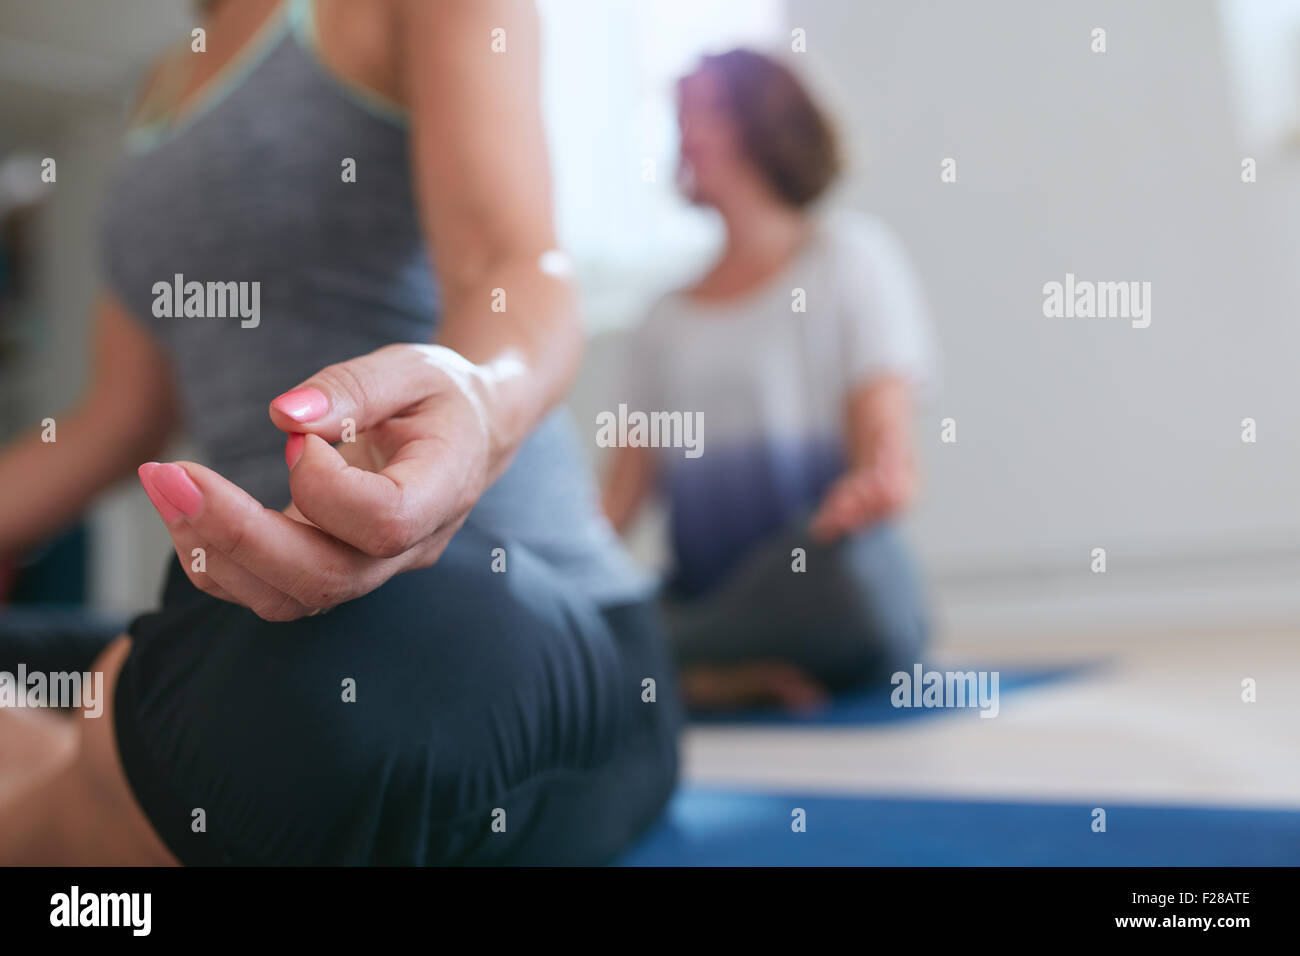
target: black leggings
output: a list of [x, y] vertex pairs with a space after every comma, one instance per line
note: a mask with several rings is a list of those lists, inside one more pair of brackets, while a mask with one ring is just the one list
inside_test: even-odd
[[[791, 662], [834, 692], [843, 692], [870, 686], [888, 689], [891, 674], [923, 660], [930, 630], [920, 579], [897, 530], [887, 522], [846, 536], [829, 545], [811, 542], [805, 522], [797, 522], [758, 545], [715, 591], [685, 603], [666, 596], [663, 609], [679, 666], [734, 664], [758, 659]], [[802, 551], [804, 571], [794, 571], [794, 550]]]
[[[116, 685], [115, 728], [126, 777], [154, 828], [182, 862], [205, 864], [556, 864], [609, 862], [660, 814], [675, 784], [680, 710], [669, 660], [649, 603], [599, 609], [524, 548], [465, 527], [433, 567], [397, 576], [375, 592], [329, 612], [290, 623], [273, 623], [195, 590], [176, 563], [170, 573], [162, 609], [132, 622], [133, 646]], [[491, 571], [493, 548], [506, 548], [508, 571]]]

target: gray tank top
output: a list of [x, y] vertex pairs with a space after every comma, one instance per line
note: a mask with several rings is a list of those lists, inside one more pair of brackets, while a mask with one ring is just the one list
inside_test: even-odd
[[[272, 509], [290, 502], [283, 436], [268, 419], [267, 402], [324, 367], [395, 342], [431, 342], [437, 327], [439, 295], [418, 215], [409, 168], [408, 136], [402, 112], [341, 81], [316, 54], [310, 0], [291, 0], [254, 38], [214, 88], [170, 127], [132, 130], [104, 212], [101, 239], [108, 286], [171, 356], [189, 430], [209, 465]], [[468, 520], [495, 535], [527, 547], [601, 604], [643, 597], [649, 582], [630, 564], [602, 513], [572, 425], [563, 411], [551, 414], [522, 445], [508, 470], [482, 497]], [[259, 283], [258, 325], [234, 317], [155, 316], [156, 283], [174, 284], [177, 274], [187, 283]], [[355, 182], [344, 182], [343, 163], [355, 160]]]

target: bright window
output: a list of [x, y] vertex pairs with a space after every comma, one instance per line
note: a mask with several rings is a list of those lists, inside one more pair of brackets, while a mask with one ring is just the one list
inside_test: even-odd
[[1252, 150], [1300, 151], [1300, 0], [1220, 0], [1219, 9], [1224, 33], [1226, 57], [1236, 102], [1236, 112], [1243, 145]]
[[653, 294], [701, 269], [717, 239], [717, 226], [710, 217], [684, 203], [675, 189], [677, 137], [674, 84], [677, 78], [692, 67], [701, 54], [743, 45], [768, 50], [778, 47], [785, 32], [783, 2], [771, 0], [539, 0], [543, 30], [543, 98], [550, 143], [558, 228], [562, 242], [577, 262], [589, 328], [596, 329], [636, 322]]

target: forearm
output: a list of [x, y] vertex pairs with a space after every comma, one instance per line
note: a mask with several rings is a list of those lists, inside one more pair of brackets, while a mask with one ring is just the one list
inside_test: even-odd
[[850, 398], [847, 417], [847, 445], [850, 470], [870, 467], [877, 461], [883, 448], [910, 458], [912, 448], [912, 401], [908, 385], [901, 378], [889, 376], [877, 380], [862, 388]]
[[616, 531], [623, 534], [630, 526], [654, 488], [655, 481], [654, 464], [651, 449], [633, 446], [624, 446], [615, 450], [614, 459], [604, 490], [602, 503], [605, 514]]
[[847, 467], [845, 474], [830, 487], [811, 523], [812, 531], [820, 540], [833, 540], [840, 535], [867, 526], [881, 518], [902, 512], [916, 496], [918, 480], [911, 430], [911, 398], [906, 382], [893, 376], [879, 379], [857, 389], [849, 398], [846, 420]]
[[0, 453], [0, 555], [12, 555], [44, 539], [73, 520], [97, 493], [156, 453], [164, 445], [176, 421], [176, 407], [170, 371], [165, 354], [116, 299], [105, 295], [96, 304], [91, 381], [79, 405], [56, 417], [51, 430], [39, 426]]
[[[56, 533], [79, 515], [98, 492], [126, 474], [165, 444], [169, 414], [143, 428], [141, 423], [111, 411], [96, 410], [91, 400], [54, 419], [52, 430], [39, 426], [0, 452], [0, 486], [6, 490], [0, 498], [0, 555], [16, 555]], [[44, 440], [52, 432], [53, 441]]]
[[606, 488], [602, 497], [602, 508], [609, 522], [616, 532], [623, 534], [631, 525], [642, 504], [643, 497], [639, 490], [626, 485], [612, 484]]
[[[405, 92], [411, 109], [412, 170], [443, 298], [444, 313], [437, 341], [475, 364], [479, 370], [471, 377], [491, 433], [491, 470], [497, 470], [547, 411], [562, 399], [575, 375], [581, 354], [581, 336], [574, 293], [565, 274], [567, 261], [558, 251], [551, 204], [551, 186], [540, 100], [540, 25], [533, 5], [512, 0], [448, 0], [438, 3], [408, 0], [400, 4]], [[508, 52], [495, 54], [482, 41], [497, 30], [509, 36]]]
[[475, 366], [475, 383], [492, 439], [493, 471], [497, 471], [542, 418], [566, 396], [581, 361], [583, 342], [574, 290], [566, 277], [539, 263], [539, 254], [517, 256], [486, 271], [483, 279], [469, 284], [451, 300], [436, 342], [455, 351]]

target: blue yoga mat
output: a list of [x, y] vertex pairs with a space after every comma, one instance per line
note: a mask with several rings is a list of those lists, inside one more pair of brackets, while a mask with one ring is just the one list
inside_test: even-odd
[[[824, 709], [809, 714], [795, 714], [776, 707], [721, 713], [691, 713], [690, 721], [697, 724], [807, 725], [820, 726], [875, 724], [948, 715], [977, 716], [978, 709], [894, 707], [890, 699], [890, 686], [881, 689], [848, 694], [833, 699]], [[1105, 661], [1091, 661], [1054, 667], [1001, 669], [984, 666], [963, 667], [948, 665], [943, 670], [964, 671], [998, 670], [999, 675], [999, 700], [1008, 693], [1079, 678], [1097, 672], [1105, 666]]]
[[[1028, 804], [758, 793], [686, 787], [675, 796], [664, 818], [619, 865], [828, 866], [1211, 866], [1300, 864], [1300, 812], [1285, 810], [1140, 807], [1101, 804], [1107, 813], [1105, 833], [1091, 831], [1094, 804]], [[793, 809], [806, 811], [806, 832], [792, 832]]]

